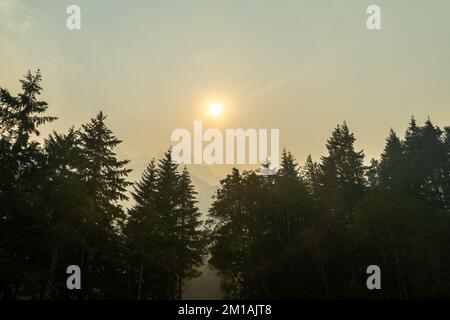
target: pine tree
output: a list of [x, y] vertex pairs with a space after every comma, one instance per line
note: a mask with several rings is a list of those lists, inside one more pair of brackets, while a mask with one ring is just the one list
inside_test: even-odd
[[405, 168], [406, 174], [408, 178], [408, 192], [418, 194], [418, 191], [420, 183], [420, 177], [416, 176], [419, 170], [420, 162], [420, 148], [419, 144], [420, 136], [420, 128], [417, 123], [414, 117], [411, 118], [409, 125], [405, 134], [404, 151], [406, 162], [407, 167]]
[[362, 151], [356, 152], [354, 148], [355, 139], [345, 122], [343, 124], [336, 127], [326, 145], [329, 155], [322, 157], [320, 181], [321, 187], [320, 196], [331, 214], [339, 216], [345, 220], [348, 219], [351, 212], [355, 204], [362, 196], [364, 192], [366, 183], [364, 178], [365, 174], [365, 169], [363, 163], [364, 155]]
[[126, 192], [130, 182], [125, 180], [131, 170], [125, 167], [130, 162], [126, 160], [121, 161], [117, 159], [114, 149], [122, 142], [114, 136], [112, 132], [105, 124], [106, 117], [101, 111], [90, 123], [83, 125], [79, 135], [81, 149], [85, 162], [81, 169], [81, 173], [88, 185], [94, 199], [97, 207], [103, 213], [103, 219], [102, 223], [112, 228], [117, 226], [113, 224], [122, 222], [125, 216], [122, 208], [120, 202], [128, 199]]
[[[44, 246], [36, 248], [36, 244], [41, 240], [46, 224], [46, 206], [43, 200], [43, 184], [46, 178], [42, 176], [42, 168], [45, 163], [45, 157], [39, 144], [31, 138], [40, 134], [39, 127], [56, 119], [42, 114], [46, 112], [48, 106], [46, 102], [38, 100], [42, 90], [41, 85], [42, 77], [39, 70], [34, 74], [28, 72], [21, 81], [22, 91], [16, 96], [12, 96], [7, 89], [0, 88], [0, 214], [0, 263], [2, 269], [0, 277], [0, 287], [4, 287], [12, 298], [23, 293], [31, 297], [37, 297], [42, 284], [45, 280], [40, 270], [45, 267], [47, 250]], [[28, 292], [22, 292], [27, 286]]]
[[386, 144], [383, 152], [381, 156], [380, 166], [379, 169], [380, 183], [382, 187], [392, 191], [395, 194], [406, 192], [407, 184], [407, 178], [405, 175], [405, 158], [402, 143], [393, 130], [391, 129], [389, 136], [386, 140]]
[[206, 231], [201, 229], [202, 223], [200, 220], [200, 213], [197, 206], [196, 194], [189, 173], [185, 167], [179, 179], [179, 201], [180, 205], [177, 214], [177, 248], [176, 252], [177, 262], [178, 290], [178, 298], [181, 299], [183, 291], [183, 281], [201, 275], [196, 269], [202, 264], [204, 255], [206, 254], [206, 248], [207, 242], [206, 235]]
[[53, 299], [57, 297], [67, 297], [68, 293], [64, 284], [65, 268], [75, 262], [80, 260], [80, 253], [90, 250], [87, 245], [91, 226], [98, 220], [96, 216], [97, 212], [94, 206], [94, 199], [90, 196], [86, 183], [80, 173], [80, 166], [83, 162], [81, 150], [78, 144], [78, 132], [72, 127], [67, 134], [59, 134], [55, 132], [45, 140], [46, 164], [43, 173], [45, 177], [43, 185], [43, 198], [47, 207], [47, 224], [45, 228], [45, 235], [46, 247], [49, 251], [49, 264], [47, 280], [44, 296], [45, 299]]
[[2, 138], [6, 138], [13, 142], [15, 151], [17, 152], [26, 147], [32, 134], [39, 136], [40, 134], [38, 127], [52, 121], [58, 118], [47, 116], [40, 116], [40, 114], [45, 113], [48, 107], [47, 103], [43, 101], [39, 101], [38, 98], [42, 91], [40, 84], [42, 80], [42, 76], [39, 69], [34, 76], [30, 71], [25, 75], [23, 80], [20, 80], [22, 87], [22, 92], [16, 97], [12, 96], [7, 89], [0, 88], [0, 131]]
[[248, 271], [248, 263], [250, 252], [248, 221], [247, 211], [245, 205], [245, 198], [244, 194], [245, 188], [244, 181], [242, 176], [238, 169], [233, 168], [231, 173], [224, 179], [220, 181], [220, 187], [217, 191], [214, 197], [214, 201], [209, 211], [209, 215], [211, 219], [210, 223], [213, 229], [212, 235], [211, 256], [209, 262], [213, 267], [217, 269], [222, 277], [222, 285], [226, 299], [242, 299], [248, 296], [247, 288], [246, 284]]
[[280, 230], [280, 234], [284, 241], [289, 241], [297, 231], [307, 223], [308, 219], [308, 214], [307, 210], [301, 210], [302, 208], [307, 207], [309, 208], [309, 197], [307, 194], [307, 188], [300, 176], [298, 166], [291, 152], [284, 150], [282, 154], [281, 165], [275, 184], [277, 204], [279, 215], [281, 229]]
[[281, 166], [279, 173], [280, 176], [293, 178], [297, 179], [299, 175], [298, 168], [298, 164], [296, 163], [294, 158], [291, 152], [284, 149], [282, 153]]
[[379, 171], [380, 162], [372, 157], [370, 164], [366, 169], [366, 173], [365, 174], [367, 179], [368, 187], [372, 189], [373, 189], [379, 186], [380, 182]]
[[132, 195], [135, 202], [134, 206], [130, 209], [126, 225], [124, 231], [126, 238], [127, 247], [129, 252], [129, 270], [132, 288], [133, 284], [137, 282], [136, 295], [131, 294], [138, 299], [160, 297], [161, 289], [157, 290], [160, 283], [157, 278], [158, 274], [155, 267], [157, 259], [158, 233], [157, 225], [158, 225], [156, 206], [156, 189], [157, 177], [155, 161], [153, 159], [143, 173], [141, 180], [135, 184]]
[[82, 267], [86, 276], [84, 281], [89, 289], [83, 292], [89, 299], [89, 295], [101, 297], [115, 296], [121, 294], [120, 286], [126, 281], [120, 275], [124, 273], [127, 267], [123, 264], [125, 256], [121, 231], [125, 218], [125, 214], [120, 202], [128, 199], [126, 193], [127, 187], [131, 184], [126, 179], [128, 174], [131, 170], [127, 169], [128, 160], [118, 160], [114, 150], [121, 141], [114, 136], [112, 132], [105, 124], [106, 116], [101, 112], [87, 124], [83, 125], [79, 134], [79, 141], [83, 162], [80, 167], [80, 173], [87, 186], [89, 194], [95, 204], [96, 220], [92, 226], [89, 243], [90, 251], [81, 253]]
[[408, 179], [408, 192], [417, 196], [425, 200], [431, 205], [440, 207], [444, 206], [444, 197], [442, 186], [445, 182], [445, 164], [447, 156], [442, 136], [443, 132], [439, 127], [435, 127], [429, 119], [425, 123], [422, 127], [418, 126], [413, 117], [406, 133], [404, 151], [406, 162], [406, 172]]
[[199, 266], [203, 256], [203, 252], [201, 247], [202, 239], [202, 231], [198, 229], [200, 224], [199, 219], [199, 213], [194, 200], [195, 196], [188, 173], [185, 171], [181, 175], [178, 171], [178, 166], [172, 159], [171, 149], [165, 153], [164, 158], [159, 161], [158, 170], [158, 181], [156, 186], [157, 194], [157, 208], [159, 216], [159, 226], [162, 231], [161, 247], [165, 250], [162, 261], [164, 261], [167, 274], [167, 297], [173, 299], [182, 297], [182, 282], [184, 278], [198, 275], [192, 268]]
[[153, 158], [144, 171], [141, 180], [137, 182], [134, 186], [134, 191], [132, 194], [135, 204], [132, 209], [132, 211], [141, 211], [149, 209], [153, 210], [156, 204], [156, 192], [157, 176], [155, 160]]
[[320, 173], [320, 168], [319, 164], [313, 161], [311, 155], [308, 155], [306, 162], [303, 168], [301, 173], [304, 181], [305, 181], [308, 191], [313, 197], [317, 196], [319, 191], [320, 185], [320, 179], [319, 181]]
[[425, 123], [421, 130], [421, 168], [420, 173], [422, 180], [420, 193], [419, 193], [422, 198], [427, 200], [428, 203], [434, 206], [443, 208], [444, 198], [442, 184], [444, 183], [443, 176], [445, 170], [446, 152], [442, 137], [443, 133], [439, 127], [433, 125], [433, 124], [429, 118]]
[[[132, 209], [125, 229], [131, 252], [138, 260], [138, 271], [138, 298], [145, 297], [156, 297], [168, 299], [181, 299], [184, 280], [198, 276], [199, 272], [195, 270], [202, 263], [206, 247], [206, 239], [196, 202], [195, 193], [188, 170], [184, 169], [182, 173], [178, 172], [178, 165], [172, 160], [171, 149], [159, 161], [158, 166], [152, 161], [143, 174], [142, 180], [136, 184], [133, 196], [136, 202]], [[153, 280], [156, 284], [151, 287], [145, 286], [145, 294], [143, 295], [142, 285], [144, 278]]]

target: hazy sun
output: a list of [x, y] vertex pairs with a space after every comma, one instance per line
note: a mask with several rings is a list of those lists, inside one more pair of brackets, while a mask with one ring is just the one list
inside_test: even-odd
[[222, 104], [218, 102], [214, 102], [214, 103], [209, 104], [208, 108], [209, 112], [212, 116], [217, 117], [221, 115], [223, 111], [223, 106]]

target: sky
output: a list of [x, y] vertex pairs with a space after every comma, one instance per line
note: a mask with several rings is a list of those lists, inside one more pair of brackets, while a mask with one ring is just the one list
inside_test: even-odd
[[[115, 0], [0, 0], [0, 86], [19, 92], [19, 79], [28, 70], [41, 69], [44, 77], [44, 99], [50, 103], [49, 113], [60, 118], [52, 125], [51, 130], [63, 131], [86, 122], [101, 110], [108, 115], [108, 125], [123, 142], [121, 152], [129, 157], [158, 154], [169, 147], [171, 132], [179, 127], [193, 130], [193, 120], [202, 120], [205, 126], [222, 129], [231, 128], [280, 129], [280, 146], [292, 151], [301, 164], [310, 153], [315, 161], [326, 154], [325, 143], [335, 125], [345, 120], [357, 138], [356, 147], [365, 151], [367, 161], [381, 154], [390, 127], [402, 136], [412, 114], [421, 124], [429, 116], [436, 125], [450, 125], [450, 2], [446, 0], [421, 1], [411, 0], [304, 0], [225, 0], [155, 1], [131, 0], [126, 2]], [[382, 30], [369, 31], [366, 26], [366, 9], [372, 3], [381, 7]], [[81, 6], [82, 30], [67, 30], [66, 25], [66, 8], [73, 4]], [[224, 103], [224, 115], [214, 119], [205, 112], [206, 105], [213, 100]]]

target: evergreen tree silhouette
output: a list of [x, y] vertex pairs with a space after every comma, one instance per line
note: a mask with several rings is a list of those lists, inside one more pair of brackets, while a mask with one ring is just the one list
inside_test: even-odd
[[[128, 197], [128, 160], [118, 160], [115, 150], [121, 142], [106, 124], [106, 116], [101, 112], [87, 124], [64, 133], [52, 132], [43, 143], [36, 140], [43, 125], [51, 124], [56, 118], [47, 115], [48, 104], [40, 100], [42, 76], [38, 71], [24, 75], [21, 92], [15, 97], [6, 89], [0, 87], [0, 299], [182, 299], [185, 281], [200, 275], [198, 270], [209, 253], [209, 264], [219, 272], [225, 297], [232, 299], [298, 299], [303, 298], [336, 299], [409, 299], [450, 298], [450, 143], [450, 127], [440, 128], [429, 119], [421, 126], [412, 118], [402, 139], [391, 129], [380, 158], [371, 160], [369, 166], [365, 167], [363, 151], [355, 151], [355, 138], [345, 122], [334, 129], [326, 144], [328, 154], [315, 163], [310, 155], [303, 166], [298, 165], [293, 154], [283, 150], [279, 171], [273, 176], [260, 175], [258, 169], [240, 172], [236, 167], [222, 180], [214, 196], [207, 223], [203, 223], [197, 206], [196, 193], [188, 170], [173, 161], [170, 150], [158, 161], [152, 160], [131, 192], [134, 203], [126, 214], [123, 203]], [[366, 267], [373, 264], [379, 265], [383, 271], [383, 290], [365, 290]], [[73, 263], [81, 266], [83, 290], [75, 292], [67, 290], [65, 268]]]

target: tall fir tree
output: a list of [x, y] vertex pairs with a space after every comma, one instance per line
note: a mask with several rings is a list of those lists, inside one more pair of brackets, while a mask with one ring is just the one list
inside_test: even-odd
[[[159, 161], [158, 166], [152, 161], [144, 172], [141, 181], [136, 184], [133, 196], [136, 203], [131, 210], [125, 231], [134, 261], [133, 263], [139, 267], [132, 267], [132, 273], [137, 274], [138, 292], [138, 298], [149, 298], [154, 297], [168, 299], [181, 299], [184, 288], [184, 281], [199, 275], [197, 268], [202, 264], [206, 249], [206, 239], [197, 205], [196, 196], [189, 173], [186, 169], [179, 173], [177, 164], [172, 160], [171, 149]], [[146, 284], [152, 281], [154, 285]]]
[[203, 259], [206, 253], [207, 243], [207, 232], [202, 226], [203, 224], [200, 219], [201, 215], [197, 206], [196, 193], [193, 186], [189, 172], [185, 166], [180, 176], [178, 184], [179, 192], [179, 206], [177, 214], [177, 245], [176, 256], [177, 258], [176, 265], [178, 281], [178, 298], [182, 300], [182, 295], [184, 287], [184, 281], [201, 275], [197, 269], [203, 263]]
[[[121, 202], [128, 199], [126, 194], [127, 188], [130, 184], [126, 179], [131, 170], [126, 168], [129, 160], [118, 160], [114, 149], [121, 143], [105, 124], [106, 116], [101, 112], [88, 123], [82, 126], [78, 136], [83, 162], [80, 167], [80, 174], [87, 185], [88, 191], [94, 203], [97, 214], [95, 216], [98, 220], [94, 222], [89, 243], [90, 251], [81, 253], [82, 266], [85, 276], [84, 281], [89, 290], [84, 291], [88, 298], [100, 297], [105, 298], [120, 295], [120, 287], [125, 280], [118, 276], [125, 272], [126, 268], [124, 264], [125, 255], [121, 230], [125, 219], [125, 214]], [[113, 279], [118, 281], [110, 281]]]
[[85, 162], [80, 169], [82, 175], [86, 181], [93, 196], [97, 207], [103, 213], [103, 224], [111, 228], [116, 227], [115, 223], [122, 222], [125, 216], [120, 202], [128, 199], [126, 194], [127, 188], [131, 183], [126, 180], [128, 175], [131, 170], [126, 168], [129, 160], [118, 160], [114, 149], [122, 142], [114, 136], [112, 132], [105, 124], [106, 116], [101, 112], [88, 123], [82, 126], [79, 136], [80, 144]]
[[439, 127], [435, 127], [429, 118], [422, 127], [417, 125], [413, 117], [405, 134], [404, 151], [406, 162], [406, 172], [408, 179], [408, 192], [426, 201], [433, 206], [444, 207], [444, 197], [442, 185], [445, 184], [445, 164], [447, 156], [442, 131]]
[[407, 184], [407, 177], [405, 174], [405, 158], [402, 143], [394, 131], [391, 129], [388, 137], [386, 140], [386, 144], [383, 152], [381, 158], [379, 169], [380, 183], [382, 187], [387, 189], [396, 194], [402, 193], [406, 192]]
[[127, 221], [124, 230], [128, 254], [128, 260], [129, 286], [132, 290], [129, 294], [130, 298], [143, 299], [151, 299], [164, 297], [163, 293], [166, 286], [157, 278], [162, 275], [158, 271], [157, 265], [158, 257], [158, 236], [160, 231], [158, 228], [158, 218], [156, 204], [156, 188], [157, 180], [156, 165], [153, 159], [143, 172], [141, 180], [136, 183], [132, 195], [135, 203], [129, 211]]
[[363, 195], [366, 186], [365, 175], [365, 168], [363, 164], [364, 155], [362, 151], [355, 151], [354, 145], [355, 141], [354, 135], [350, 131], [345, 121], [343, 124], [336, 127], [326, 145], [328, 152], [328, 156], [322, 157], [320, 166], [321, 170], [320, 182], [321, 186], [320, 196], [323, 203], [325, 203], [329, 213], [339, 219], [348, 220], [356, 203]]
[[55, 121], [55, 117], [44, 115], [48, 107], [47, 102], [39, 100], [42, 90], [41, 83], [43, 79], [39, 70], [35, 74], [28, 72], [20, 82], [22, 91], [16, 96], [11, 95], [7, 89], [0, 88], [0, 214], [1, 219], [0, 226], [0, 286], [7, 295], [13, 298], [19, 295], [24, 295], [30, 297], [39, 297], [39, 291], [45, 281], [45, 268], [47, 248], [36, 246], [45, 231], [46, 222], [46, 206], [43, 200], [43, 186], [45, 178], [42, 174], [42, 169], [45, 164], [45, 157], [39, 142], [32, 139], [40, 134], [39, 128], [43, 125]]

